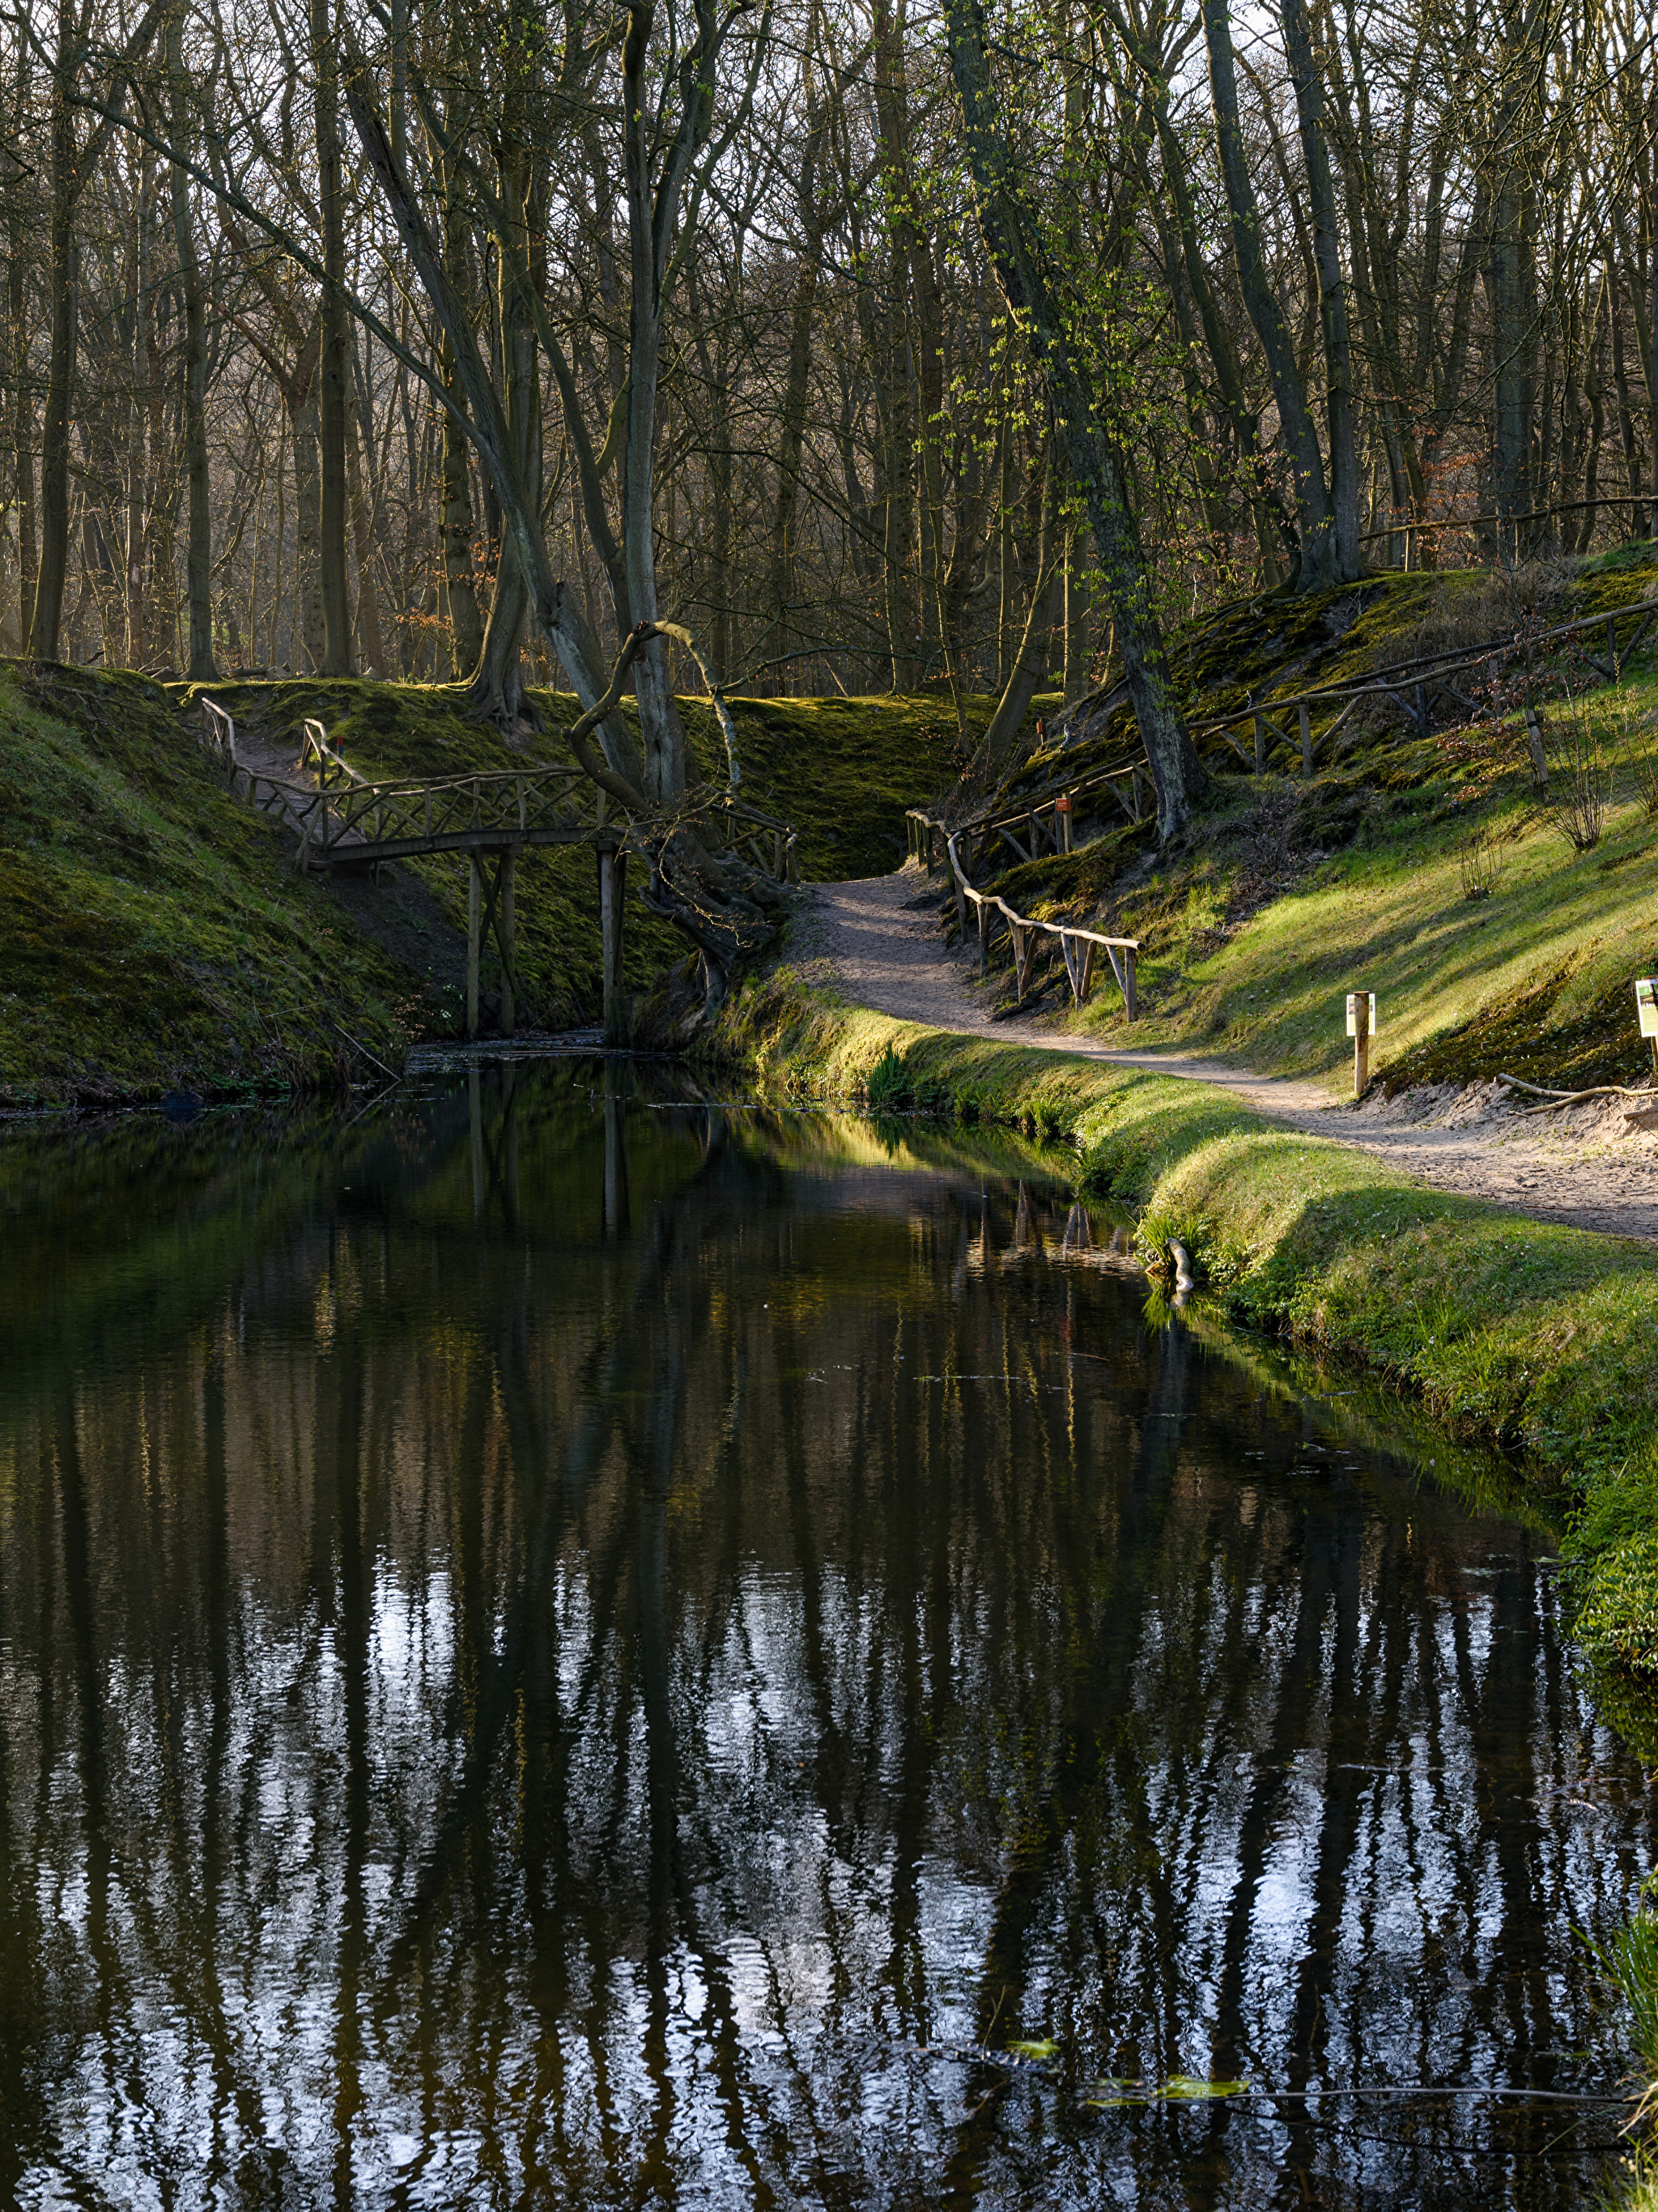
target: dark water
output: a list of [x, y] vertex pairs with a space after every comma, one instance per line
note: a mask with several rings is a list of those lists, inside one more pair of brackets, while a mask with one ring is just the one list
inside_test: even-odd
[[[1620, 2070], [1581, 1936], [1615, 1919], [1649, 1854], [1643, 1778], [1593, 1717], [1558, 1626], [1547, 1534], [1467, 1511], [1359, 1436], [1347, 1401], [1309, 1405], [1184, 1323], [1147, 1317], [1145, 1285], [1054, 1188], [934, 1138], [891, 1157], [860, 1123], [620, 1101], [584, 1066], [398, 1097], [349, 1130], [230, 1118], [0, 1144], [0, 2201], [26, 2205], [1550, 2206], [1578, 2203], [1616, 2124], [1600, 2107], [1441, 2100], [1090, 2103], [1100, 2080], [1242, 2079], [1261, 2092], [1420, 2084], [1607, 2088]], [[1051, 2039], [1047, 2065], [975, 2064], [968, 2045]]]

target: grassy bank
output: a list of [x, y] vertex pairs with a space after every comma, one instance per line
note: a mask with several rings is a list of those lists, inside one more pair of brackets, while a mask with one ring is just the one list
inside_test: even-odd
[[1582, 1641], [1599, 1656], [1638, 1676], [1658, 1677], [1658, 1363], [1651, 1355], [1658, 1315], [1658, 1255], [1638, 1244], [1521, 1218], [1490, 1204], [1424, 1189], [1357, 1149], [1281, 1130], [1208, 1086], [908, 1024], [824, 1000], [784, 969], [734, 996], [716, 1041], [718, 1048], [796, 1094], [867, 1097], [872, 1103], [1020, 1126], [1072, 1143], [1081, 1189], [1132, 1205], [1149, 1260], [1178, 1237], [1231, 1315], [1243, 1323], [1365, 1364], [1408, 1389], [1452, 1433], [1497, 1444], [1556, 1504], [1568, 1525]]

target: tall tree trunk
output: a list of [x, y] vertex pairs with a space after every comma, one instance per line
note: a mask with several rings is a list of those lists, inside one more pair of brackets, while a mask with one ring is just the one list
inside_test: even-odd
[[1270, 286], [1262, 252], [1259, 209], [1246, 160], [1239, 115], [1236, 70], [1227, 0], [1202, 0], [1217, 143], [1230, 216], [1234, 256], [1246, 309], [1262, 345], [1278, 406], [1281, 437], [1291, 460], [1295, 484], [1300, 543], [1296, 580], [1299, 589], [1311, 590], [1343, 580], [1333, 513], [1315, 425], [1307, 402], [1304, 382], [1280, 306]]
[[350, 374], [344, 300], [344, 246], [338, 104], [337, 44], [330, 17], [329, 0], [311, 0], [311, 27], [315, 85], [314, 124], [324, 276], [320, 307], [318, 434], [319, 474], [318, 580], [322, 629], [322, 673], [349, 677], [353, 667], [347, 545], [349, 497], [346, 457], [346, 430]]
[[58, 657], [70, 533], [70, 477], [72, 395], [78, 346], [79, 264], [74, 217], [79, 187], [78, 155], [67, 79], [76, 65], [76, 22], [72, 0], [59, 0], [57, 50], [51, 112], [52, 176], [48, 261], [52, 313], [40, 476], [40, 544], [27, 652], [33, 659], [51, 661]]
[[1059, 558], [1063, 529], [1060, 511], [1060, 468], [1050, 439], [1044, 457], [1036, 563], [1024, 629], [1004, 689], [985, 732], [981, 747], [990, 782], [999, 781], [1035, 693], [1046, 675], [1062, 581], [1062, 566]]
[[[535, 280], [529, 262], [531, 234], [539, 227], [531, 201], [531, 167], [521, 144], [499, 149], [498, 165], [502, 204], [511, 211], [514, 238], [500, 242], [498, 299], [508, 434], [525, 492], [540, 511], [543, 479], [541, 398], [537, 341], [528, 288]], [[530, 593], [511, 534], [502, 537], [494, 597], [469, 699], [473, 711], [493, 719], [506, 731], [516, 727], [522, 705], [521, 652], [530, 607]]]
[[987, 65], [981, 0], [946, 0], [945, 16], [952, 70], [963, 110], [977, 214], [992, 261], [1014, 314], [1023, 320], [1046, 375], [1073, 478], [1090, 520], [1141, 738], [1157, 790], [1159, 836], [1164, 842], [1183, 830], [1206, 781], [1175, 700], [1114, 434], [1084, 360], [1068, 340], [1042, 244], [1028, 223], [1026, 200], [1000, 128]]
[[[21, 195], [15, 197], [9, 219], [8, 315], [12, 391], [13, 491], [16, 518], [18, 572], [15, 632], [9, 611], [1, 619], [14, 649], [21, 653], [27, 646], [34, 596], [38, 561], [34, 494], [33, 410], [30, 398], [30, 335], [27, 314], [26, 219]], [[17, 73], [13, 126], [14, 143], [20, 137], [29, 100], [29, 41], [21, 39], [17, 41]]]
[[1287, 54], [1294, 86], [1312, 217], [1312, 245], [1318, 280], [1320, 318], [1327, 374], [1327, 418], [1336, 568], [1342, 580], [1358, 575], [1358, 465], [1351, 344], [1335, 192], [1326, 132], [1324, 89], [1300, 0], [1281, 0]]
[[383, 640], [374, 570], [376, 546], [374, 504], [367, 489], [361, 450], [364, 445], [355, 409], [348, 411], [346, 425], [346, 456], [352, 532], [357, 562], [356, 632], [364, 668], [383, 681], [390, 674]]
[[[440, 527], [443, 572], [452, 638], [452, 675], [457, 682], [471, 678], [482, 653], [483, 625], [474, 577], [473, 525], [469, 442], [456, 410], [464, 404], [455, 348], [446, 337], [440, 348], [440, 368], [445, 388], [453, 404], [443, 410], [441, 429], [441, 517]], [[463, 300], [470, 290], [470, 270], [459, 163], [442, 154], [445, 265], [448, 280]]]
[[319, 370], [320, 327], [313, 326], [301, 362], [283, 387], [292, 434], [295, 508], [295, 664], [297, 668], [301, 647], [309, 670], [321, 671], [325, 653], [320, 553], [321, 544], [318, 383]]
[[205, 407], [208, 361], [203, 284], [196, 249], [185, 167], [191, 137], [188, 84], [184, 68], [182, 9], [176, 7], [169, 18], [167, 38], [173, 154], [171, 181], [174, 243], [179, 265], [185, 322], [183, 398], [188, 509], [186, 580], [189, 620], [188, 678], [193, 682], [211, 681], [216, 675], [213, 648], [211, 594], [211, 514]]
[[809, 392], [811, 337], [825, 225], [817, 190], [817, 175], [827, 121], [826, 110], [815, 94], [815, 73], [809, 60], [805, 68], [808, 125], [798, 198], [803, 226], [803, 241], [797, 260], [780, 434], [778, 483], [772, 520], [769, 596], [780, 653], [790, 650], [789, 619], [793, 594], [794, 529]]

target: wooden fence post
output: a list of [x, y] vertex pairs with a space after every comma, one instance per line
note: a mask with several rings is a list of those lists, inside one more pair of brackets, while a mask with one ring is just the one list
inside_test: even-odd
[[1136, 952], [1132, 945], [1124, 950], [1125, 971], [1124, 979], [1124, 992], [1127, 1022], [1133, 1024], [1136, 1018], [1137, 1009]]
[[1304, 702], [1299, 704], [1299, 722], [1303, 772], [1304, 776], [1310, 776], [1315, 769], [1309, 711]]

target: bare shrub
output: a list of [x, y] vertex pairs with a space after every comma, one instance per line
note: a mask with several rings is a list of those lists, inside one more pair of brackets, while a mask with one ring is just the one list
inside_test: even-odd
[[1488, 823], [1479, 823], [1470, 831], [1460, 848], [1459, 861], [1464, 897], [1471, 902], [1490, 897], [1501, 877], [1507, 860], [1506, 840]]
[[[1409, 656], [1420, 659], [1506, 637], [1529, 624], [1540, 629], [1561, 615], [1567, 590], [1580, 564], [1573, 558], [1546, 556], [1516, 564], [1501, 564], [1475, 584], [1455, 571], [1447, 574], [1408, 635]], [[1386, 658], [1403, 658], [1405, 654], [1392, 649]]]
[[1569, 693], [1552, 728], [1549, 751], [1550, 778], [1543, 808], [1553, 828], [1580, 854], [1594, 849], [1602, 834], [1611, 777], [1599, 735], [1577, 701]]

